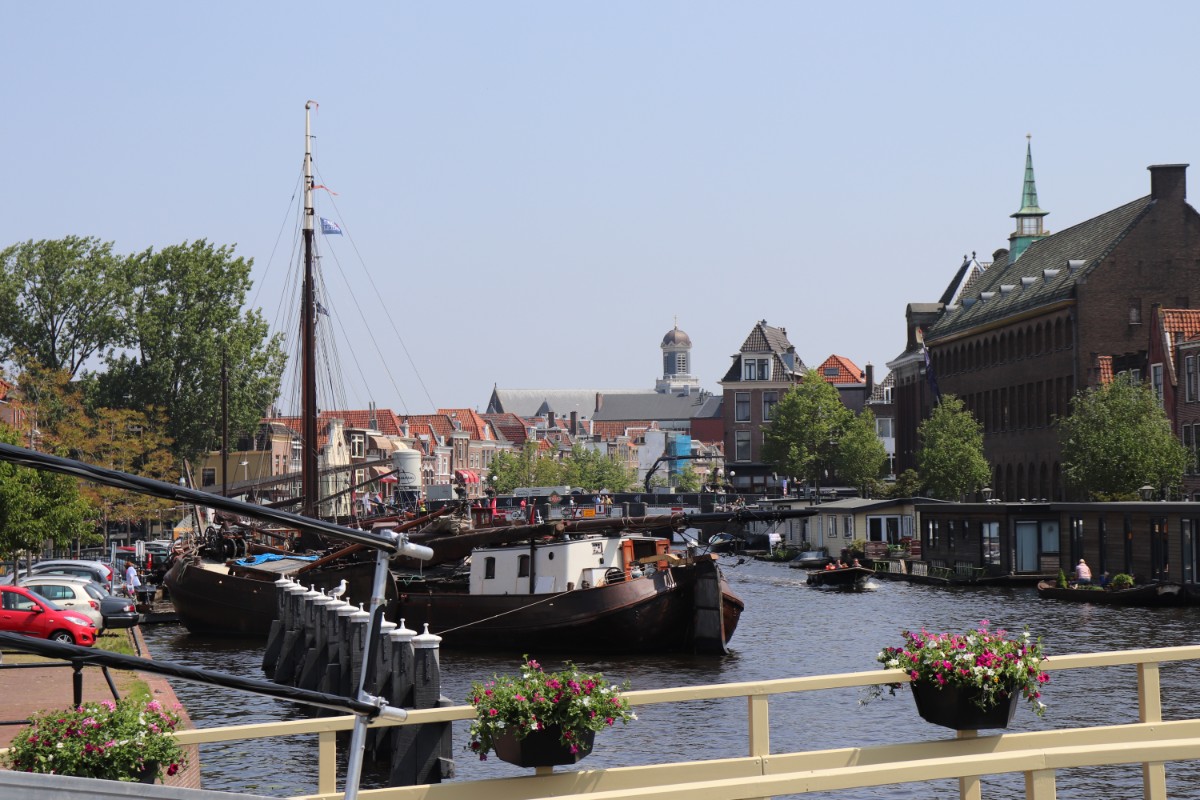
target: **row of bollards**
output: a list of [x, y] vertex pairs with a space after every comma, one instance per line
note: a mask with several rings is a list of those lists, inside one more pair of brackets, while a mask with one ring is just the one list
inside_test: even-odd
[[[359, 674], [367, 669], [366, 693], [385, 699], [388, 705], [411, 710], [450, 706], [454, 703], [440, 694], [440, 638], [426, 629], [422, 634], [384, 619], [373, 664], [364, 664], [372, 650], [367, 639], [371, 615], [360, 606], [356, 607], [336, 596], [337, 590], [325, 593], [283, 577], [275, 582], [278, 606], [264, 654], [263, 670], [275, 683], [350, 697], [357, 696]], [[433, 783], [454, 776], [451, 723], [370, 728], [366, 744], [367, 754], [389, 775], [387, 786], [400, 786]]]

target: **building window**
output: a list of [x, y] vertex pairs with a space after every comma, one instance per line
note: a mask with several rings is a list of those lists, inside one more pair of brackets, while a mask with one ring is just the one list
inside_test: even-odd
[[893, 387], [884, 387], [882, 392], [883, 398], [882, 402], [886, 404], [891, 404], [893, 401]]
[[763, 408], [762, 417], [763, 421], [770, 421], [772, 417], [772, 412], [774, 407], [778, 401], [778, 393], [774, 391], [765, 391], [762, 396]]
[[882, 417], [878, 417], [876, 420], [876, 432], [878, 437], [883, 438], [890, 438], [893, 436], [892, 429], [892, 418]]
[[1021, 217], [1021, 233], [1024, 235], [1037, 235], [1039, 232], [1039, 223], [1040, 219], [1036, 217]]
[[351, 434], [351, 457], [358, 458], [363, 458], [365, 455], [365, 438], [363, 434], [356, 434]]
[[747, 462], [751, 460], [751, 431], [735, 431], [735, 460], [739, 462]]
[[1187, 356], [1185, 360], [1185, 398], [1186, 402], [1195, 402], [1197, 398], [1196, 365], [1194, 356]]
[[1163, 368], [1162, 364], [1153, 364], [1151, 367], [1151, 387], [1155, 397], [1160, 407], [1162, 407], [1164, 402], [1163, 381]]
[[828, 367], [824, 369], [824, 376], [836, 378], [840, 372], [836, 366], [834, 367]]
[[735, 392], [735, 422], [749, 422], [751, 419], [750, 392]]
[[203, 468], [201, 484], [203, 486], [210, 486], [215, 485], [215, 468]]
[[848, 514], [843, 517], [843, 537], [852, 540], [854, 537], [854, 517], [852, 514]]
[[1140, 298], [1131, 298], [1129, 301], [1128, 313], [1130, 325], [1139, 325], [1142, 323], [1141, 302]]
[[770, 380], [770, 360], [764, 358], [760, 359], [743, 357], [743, 380], [750, 381], [765, 381]]
[[530, 559], [529, 555], [525, 554], [519, 556], [518, 571], [518, 577], [529, 577], [530, 571]]

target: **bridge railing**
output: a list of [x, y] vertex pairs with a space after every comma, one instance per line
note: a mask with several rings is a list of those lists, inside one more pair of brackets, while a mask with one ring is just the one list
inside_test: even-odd
[[[961, 731], [957, 738], [900, 744], [772, 754], [770, 747], [770, 699], [776, 695], [907, 682], [909, 676], [895, 669], [627, 692], [633, 706], [744, 697], [746, 704], [748, 738], [746, 756], [691, 762], [558, 772], [546, 767], [529, 776], [360, 791], [360, 796], [381, 800], [415, 799], [432, 800], [487, 796], [490, 800], [524, 800], [537, 797], [587, 797], [591, 800], [621, 800], [648, 796], [686, 800], [731, 800], [957, 778], [962, 800], [980, 800], [980, 775], [1023, 774], [1028, 800], [1054, 798], [1058, 769], [1119, 764], [1142, 764], [1144, 799], [1166, 800], [1165, 763], [1200, 758], [1200, 718], [1163, 723], [1159, 670], [1162, 663], [1200, 659], [1200, 645], [1055, 656], [1043, 664], [1050, 671], [1136, 665], [1139, 722], [1129, 724], [983, 736]], [[300, 734], [317, 734], [319, 772], [317, 794], [302, 797], [332, 800], [341, 797], [336, 786], [336, 732], [350, 730], [354, 718], [346, 716], [182, 731], [177, 735], [182, 744], [197, 744]], [[472, 719], [473, 707], [465, 706], [412, 711], [403, 723], [376, 721], [372, 726]]]

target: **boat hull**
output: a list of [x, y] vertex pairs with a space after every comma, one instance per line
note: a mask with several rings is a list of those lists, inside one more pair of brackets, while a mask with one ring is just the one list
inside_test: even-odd
[[1172, 607], [1192, 604], [1192, 599], [1182, 585], [1174, 583], [1165, 583], [1151, 584], [1121, 590], [1099, 589], [1062, 588], [1049, 581], [1042, 581], [1036, 586], [1040, 598], [1062, 601], [1111, 605], [1150, 607]]
[[[509, 650], [539, 648], [578, 652], [721, 652], [733, 634], [744, 606], [711, 563], [720, 587], [719, 618], [706, 625], [697, 622], [696, 590], [709, 567], [702, 563], [659, 571], [651, 575], [589, 589], [547, 594], [513, 595], [478, 595], [438, 590], [401, 592], [387, 616], [392, 619], [404, 618], [406, 626], [419, 630], [426, 624], [443, 639], [442, 647], [465, 649]], [[720, 634], [705, 634], [701, 629], [719, 626]]]
[[[164, 582], [179, 620], [191, 634], [219, 636], [266, 638], [278, 613], [275, 580], [281, 573], [259, 573], [231, 574], [198, 562], [180, 558], [167, 571]], [[325, 590], [335, 587], [344, 579], [349, 583], [345, 598], [351, 603], [366, 602], [370, 599], [374, 567], [369, 561], [325, 568], [296, 576], [301, 583]]]

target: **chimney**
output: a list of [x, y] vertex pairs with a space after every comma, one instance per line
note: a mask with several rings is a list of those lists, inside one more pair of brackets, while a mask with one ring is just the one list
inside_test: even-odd
[[577, 435], [579, 431], [578, 422], [578, 412], [574, 410], [570, 414], [570, 431], [572, 435]]
[[1151, 197], [1156, 200], [1170, 201], [1182, 203], [1186, 197], [1186, 174], [1187, 164], [1167, 164], [1165, 165], [1152, 165], [1147, 168], [1151, 173]]
[[874, 385], [873, 366], [869, 361], [865, 366], [865, 398], [870, 399]]
[[549, 411], [547, 415], [547, 426], [548, 430], [557, 427], [556, 416], [555, 412]]
[[595, 407], [594, 412], [598, 412], [602, 409], [603, 405], [603, 397], [602, 393], [597, 392], [596, 394]]

